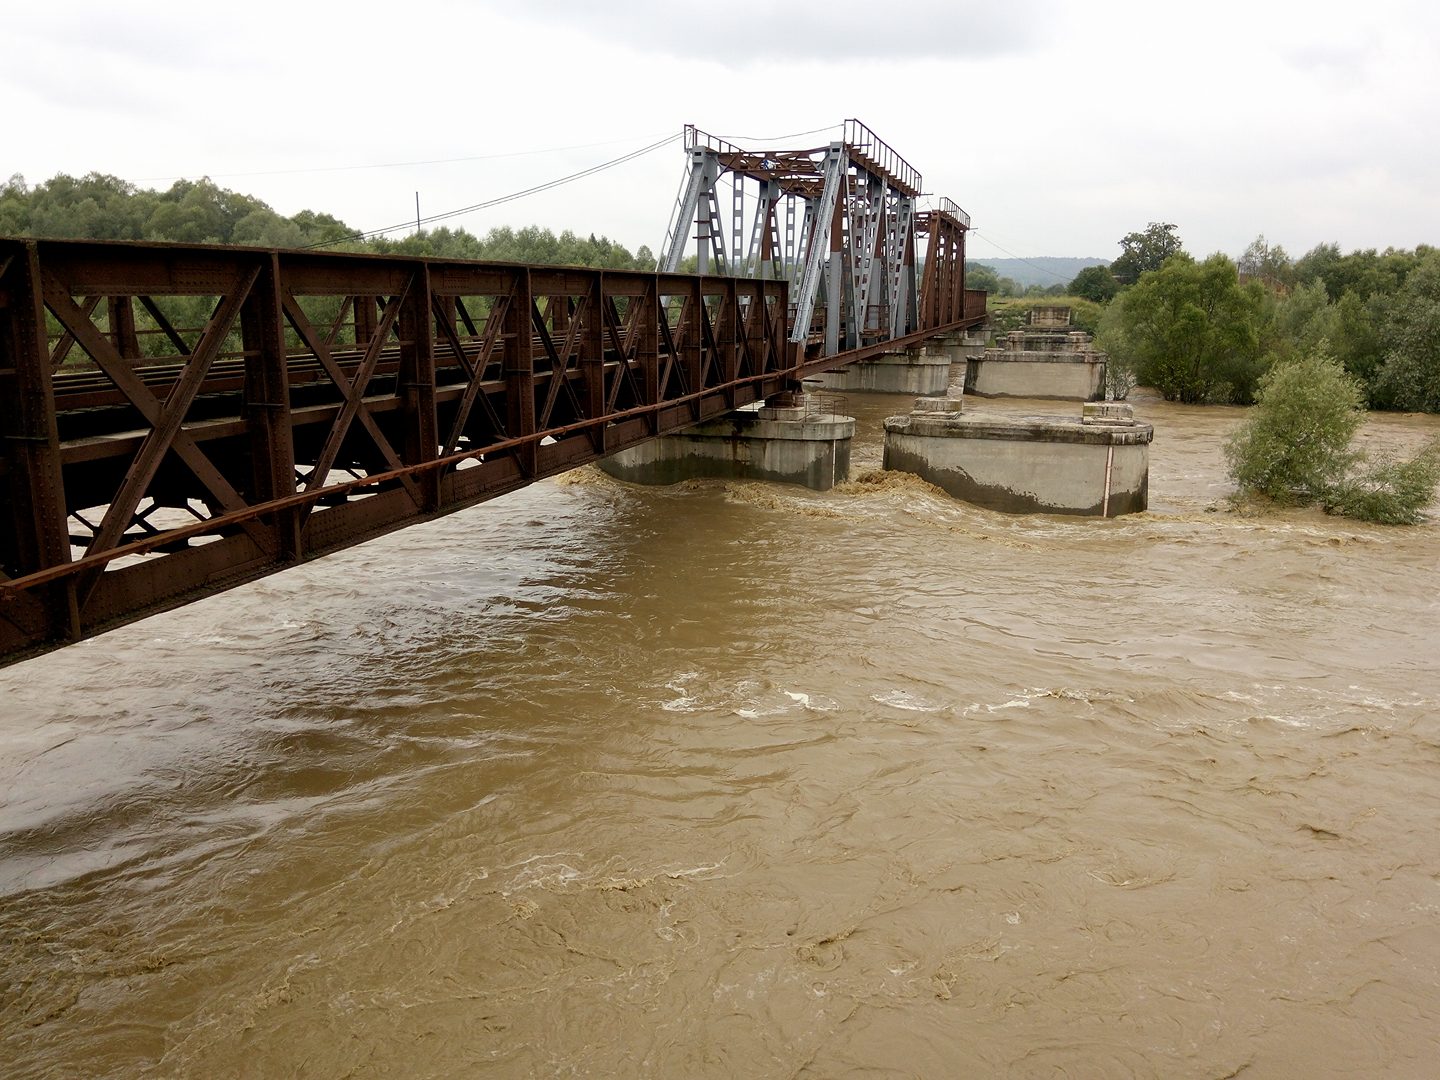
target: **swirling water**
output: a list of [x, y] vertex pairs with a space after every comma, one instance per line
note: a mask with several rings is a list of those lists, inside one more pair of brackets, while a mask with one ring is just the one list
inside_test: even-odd
[[[879, 421], [898, 400], [857, 394], [856, 480], [830, 493], [742, 482], [632, 488], [587, 469], [0, 672], [0, 1073], [6, 1076], [1434, 1077], [1440, 1047], [1440, 525], [1384, 530], [1304, 511], [1245, 517], [1226, 511], [1221, 441], [1240, 413], [1137, 401], [1155, 430], [1150, 513], [1113, 521], [1001, 516], [956, 503], [916, 479], [879, 472]], [[1376, 417], [1365, 430], [1373, 446], [1411, 446], [1438, 429], [1433, 417]]]

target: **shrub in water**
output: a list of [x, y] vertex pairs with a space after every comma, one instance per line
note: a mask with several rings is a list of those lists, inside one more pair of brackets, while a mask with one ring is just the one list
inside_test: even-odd
[[1283, 504], [1320, 503], [1327, 512], [1381, 524], [1412, 524], [1418, 522], [1440, 483], [1440, 440], [1433, 440], [1408, 462], [1387, 457], [1371, 463], [1350, 449], [1351, 440], [1363, 419], [1361, 387], [1322, 346], [1310, 356], [1276, 365], [1262, 380], [1257, 402], [1247, 420], [1232, 435], [1224, 448], [1231, 474], [1242, 494], [1262, 496]]
[[1280, 503], [1305, 504], [1321, 498], [1347, 471], [1357, 457], [1347, 449], [1363, 418], [1362, 391], [1324, 347], [1309, 356], [1277, 365], [1261, 379], [1256, 403], [1247, 421], [1234, 432], [1224, 449], [1231, 473], [1242, 493], [1261, 495]]
[[1432, 440], [1417, 456], [1405, 462], [1389, 458], [1365, 466], [1357, 475], [1339, 480], [1325, 495], [1321, 503], [1327, 512], [1381, 524], [1415, 524], [1421, 520], [1423, 510], [1431, 501], [1440, 482], [1440, 440]]

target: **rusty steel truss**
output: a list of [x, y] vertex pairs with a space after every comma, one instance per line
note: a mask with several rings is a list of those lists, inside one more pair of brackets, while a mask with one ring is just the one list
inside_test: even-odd
[[[683, 276], [231, 248], [0, 240], [0, 489], [6, 498], [0, 534], [0, 660], [71, 640], [426, 518], [454, 510], [795, 386], [800, 358], [786, 340], [784, 283]], [[202, 313], [193, 327], [180, 321], [186, 309]]]
[[[784, 279], [791, 282], [791, 340], [818, 346], [828, 355], [907, 337], [917, 330], [959, 320], [965, 311], [964, 241], [971, 219], [951, 199], [940, 199], [935, 209], [921, 210], [922, 179], [918, 171], [862, 123], [853, 119], [843, 122], [840, 138], [823, 146], [800, 149], [747, 150], [688, 125], [686, 131], [687, 167], [659, 260], [660, 270], [678, 271], [693, 241], [698, 271], [765, 280]], [[917, 265], [924, 263], [924, 282], [917, 282]], [[917, 241], [924, 239], [924, 254], [917, 260]]]
[[[880, 352], [878, 345], [830, 357], [790, 341], [786, 281], [260, 249], [0, 238], [0, 664], [71, 642], [425, 519], [449, 513], [644, 441], [798, 387], [803, 376]], [[983, 319], [983, 294], [976, 294], [969, 315], [915, 331], [912, 342]]]

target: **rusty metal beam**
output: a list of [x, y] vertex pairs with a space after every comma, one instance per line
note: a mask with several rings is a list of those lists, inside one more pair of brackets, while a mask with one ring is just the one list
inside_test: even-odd
[[[243, 248], [0, 239], [0, 575], [0, 664], [33, 654], [489, 498], [653, 437], [798, 386], [802, 375], [857, 358], [804, 356], [789, 340], [786, 282]], [[165, 313], [203, 306], [206, 328], [194, 334]], [[91, 363], [51, 369], [55, 355], [83, 350]], [[135, 342], [153, 343], [168, 356], [141, 356]]]

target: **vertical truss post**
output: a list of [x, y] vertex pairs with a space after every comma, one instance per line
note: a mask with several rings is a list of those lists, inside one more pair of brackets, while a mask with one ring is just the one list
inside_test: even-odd
[[781, 277], [790, 278], [794, 273], [797, 260], [796, 209], [796, 198], [792, 195], [787, 195], [785, 201], [785, 221], [784, 238], [781, 259]]
[[[681, 360], [691, 392], [697, 393], [704, 388], [703, 347], [703, 331], [704, 303], [701, 280], [697, 277], [690, 280], [682, 308], [681, 323], [682, 341]], [[699, 416], [700, 402], [695, 403], [697, 420]]]
[[743, 241], [744, 227], [744, 177], [732, 173], [731, 198], [730, 263], [726, 268], [731, 274], [742, 274], [746, 272], [742, 263], [744, 247]]
[[356, 295], [353, 304], [354, 326], [354, 343], [357, 348], [364, 349], [374, 336], [378, 326], [378, 306], [376, 297]]
[[851, 324], [847, 339], [849, 347], [858, 347], [862, 342], [862, 331], [877, 329], [879, 313], [872, 317], [871, 310], [877, 300], [875, 286], [875, 261], [882, 239], [881, 225], [886, 210], [888, 190], [885, 179], [866, 173], [862, 189], [853, 193], [848, 205], [851, 274], [850, 287]]
[[[0, 552], [0, 580], [9, 575], [17, 577], [71, 561], [69, 533], [37, 246], [34, 241], [0, 247], [0, 432], [3, 442], [10, 535], [15, 539]], [[0, 606], [0, 641], [10, 640], [11, 625], [20, 633], [19, 641], [27, 644], [47, 640], [78, 640], [81, 630], [73, 576], [38, 590], [39, 609], [20, 600]]]
[[111, 296], [107, 298], [107, 313], [111, 338], [116, 350], [123, 359], [138, 359], [141, 354], [139, 346], [132, 300], [131, 296]]
[[918, 329], [918, 314], [914, 239], [915, 223], [915, 200], [913, 196], [901, 195], [896, 204], [895, 230], [890, 247], [891, 271], [892, 337], [904, 336]]
[[[652, 275], [647, 279], [643, 294], [631, 301], [640, 305], [635, 332], [638, 338], [637, 352], [642, 364], [642, 404], [649, 405], [659, 404], [660, 398], [660, 345], [659, 324], [661, 316], [659, 308], [659, 278]], [[658, 432], [659, 413], [652, 413], [646, 415], [652, 431]]]
[[[249, 439], [251, 466], [248, 497], [253, 504], [290, 496], [296, 492], [295, 463], [289, 395], [279, 254], [271, 252], [241, 309], [240, 320], [245, 360], [242, 410]], [[293, 508], [280, 510], [271, 515], [279, 561], [292, 562], [301, 556], [300, 515]]]
[[832, 224], [826, 233], [829, 247], [825, 278], [826, 308], [825, 352], [830, 353], [840, 352], [843, 342], [849, 342], [843, 330], [844, 308], [848, 294], [845, 253], [844, 210], [843, 202], [837, 199], [831, 213]]
[[729, 278], [721, 280], [722, 290], [717, 323], [715, 328], [722, 378], [726, 385], [725, 399], [728, 408], [734, 409], [737, 405], [735, 382], [739, 377], [739, 371], [737, 279]]
[[[433, 460], [439, 452], [436, 374], [432, 328], [434, 303], [429, 263], [417, 265], [414, 278], [399, 313], [400, 358], [397, 389], [402, 400], [402, 434], [400, 450], [404, 464], [414, 465]], [[423, 512], [432, 512], [440, 506], [440, 471], [432, 468], [416, 477], [420, 492]]]
[[[604, 271], [595, 271], [585, 300], [584, 319], [584, 333], [581, 343], [580, 367], [584, 382], [586, 419], [597, 420], [606, 413], [604, 300]], [[592, 443], [597, 453], [602, 455], [606, 452], [607, 428], [606, 423], [596, 423], [591, 430]]]
[[766, 279], [782, 276], [783, 270], [780, 257], [776, 216], [777, 204], [782, 194], [780, 185], [772, 180], [761, 182], [759, 198], [742, 272], [744, 276]]
[[966, 314], [966, 301], [965, 254], [967, 229], [958, 229], [956, 242], [957, 274], [956, 292], [957, 302], [957, 318], [964, 318]]
[[919, 329], [928, 329], [942, 324], [937, 316], [936, 282], [938, 275], [939, 247], [939, 224], [932, 221], [929, 232], [921, 290], [920, 317]]
[[[511, 299], [505, 314], [505, 339], [504, 372], [506, 384], [507, 431], [512, 439], [536, 434], [536, 399], [532, 323], [534, 304], [529, 268], [521, 268], [514, 271]], [[538, 470], [538, 440], [530, 440], [517, 449], [516, 456], [524, 475], [533, 479]]]

